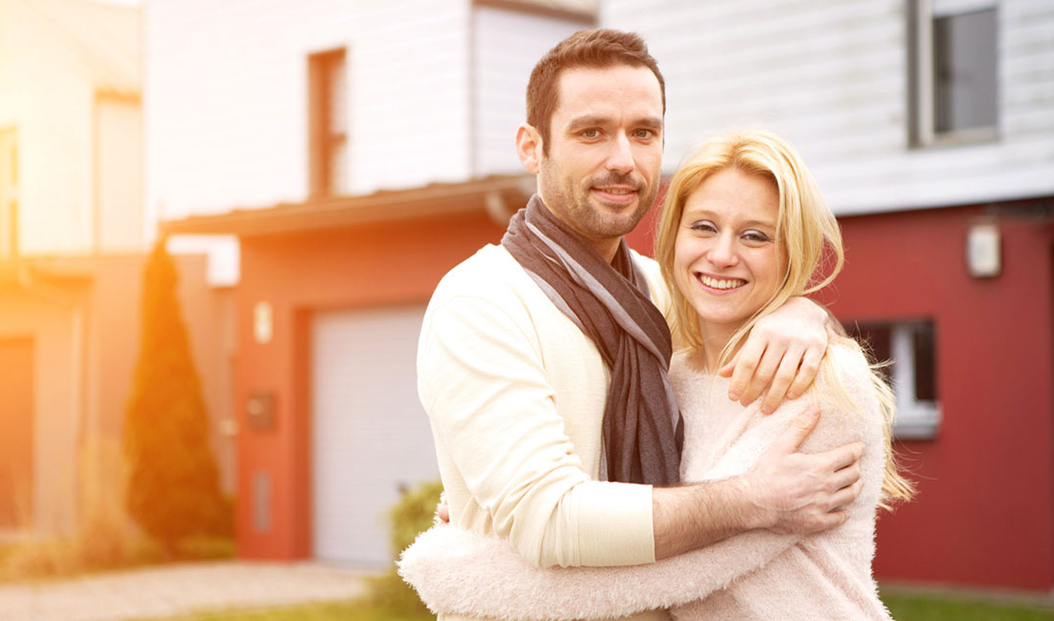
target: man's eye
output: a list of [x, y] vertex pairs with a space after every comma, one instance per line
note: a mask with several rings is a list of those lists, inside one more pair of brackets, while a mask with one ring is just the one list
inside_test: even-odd
[[581, 134], [584, 138], [596, 138], [600, 136], [600, 130], [594, 128], [592, 129], [587, 129], [582, 131]]
[[655, 134], [653, 130], [647, 129], [639, 129], [634, 132], [634, 135], [639, 139], [648, 139], [652, 138]]

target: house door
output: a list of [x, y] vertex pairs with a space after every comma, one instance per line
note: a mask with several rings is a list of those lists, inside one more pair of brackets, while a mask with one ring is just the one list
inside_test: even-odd
[[0, 339], [0, 399], [0, 529], [23, 528], [32, 525], [33, 457], [34, 431], [33, 410], [33, 340], [29, 338]]

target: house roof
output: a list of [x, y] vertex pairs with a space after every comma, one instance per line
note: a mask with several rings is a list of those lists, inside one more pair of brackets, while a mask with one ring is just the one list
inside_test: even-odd
[[117, 5], [84, 0], [0, 0], [0, 12], [15, 12], [24, 20], [36, 24], [41, 31], [54, 33], [57, 39], [87, 70], [97, 91], [128, 96], [139, 96], [141, 81], [141, 13], [138, 7]]
[[236, 235], [242, 237], [283, 234], [292, 232], [351, 226], [461, 213], [484, 212], [503, 225], [514, 211], [524, 205], [535, 190], [535, 177], [527, 174], [499, 175], [458, 183], [437, 183], [407, 190], [383, 190], [368, 195], [322, 198], [301, 203], [288, 203], [266, 208], [240, 209], [217, 215], [197, 215], [178, 220], [164, 221], [159, 225], [163, 234], [213, 234]]
[[599, 7], [599, 0], [474, 0], [474, 4], [510, 8], [516, 10], [523, 10], [559, 16], [583, 21], [589, 23], [596, 23]]

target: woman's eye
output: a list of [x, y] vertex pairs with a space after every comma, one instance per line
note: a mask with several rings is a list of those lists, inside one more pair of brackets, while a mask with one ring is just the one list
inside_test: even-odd
[[698, 221], [700, 222], [695, 222], [690, 225], [691, 229], [697, 232], [716, 232], [716, 227], [711, 222], [703, 221]]
[[770, 237], [759, 231], [748, 231], [743, 234], [743, 238], [748, 241], [756, 242], [760, 243], [772, 241]]

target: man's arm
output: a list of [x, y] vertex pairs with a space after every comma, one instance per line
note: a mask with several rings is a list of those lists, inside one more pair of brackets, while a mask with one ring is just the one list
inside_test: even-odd
[[[536, 566], [623, 565], [653, 562], [652, 491], [650, 486], [591, 481], [556, 405], [554, 389], [535, 333], [552, 327], [538, 324], [497, 292], [490, 298], [442, 295], [427, 315], [418, 355], [418, 384], [422, 402], [432, 421], [436, 439], [452, 462], [458, 479], [498, 536], [509, 539], [524, 558]], [[576, 344], [568, 343], [566, 352], [551, 341], [545, 355], [556, 357], [582, 355]], [[597, 385], [578, 388], [605, 395], [602, 375]], [[461, 520], [456, 502], [451, 507], [454, 522]]]
[[793, 399], [803, 394], [815, 378], [831, 335], [837, 334], [841, 327], [824, 307], [807, 298], [796, 296], [771, 314], [758, 320], [741, 349], [733, 359], [720, 370], [720, 375], [732, 378], [728, 398], [749, 405], [769, 387], [761, 408], [764, 413], [771, 414], [785, 398]]
[[666, 558], [704, 547], [731, 536], [753, 529], [764, 529], [787, 534], [808, 534], [841, 525], [849, 517], [844, 508], [856, 498], [862, 488], [859, 461], [863, 451], [863, 443], [854, 442], [823, 453], [805, 454], [797, 452], [800, 445], [816, 426], [820, 415], [811, 408], [800, 416], [762, 456], [755, 468], [746, 475], [718, 481], [653, 490], [653, 516], [656, 560]]

